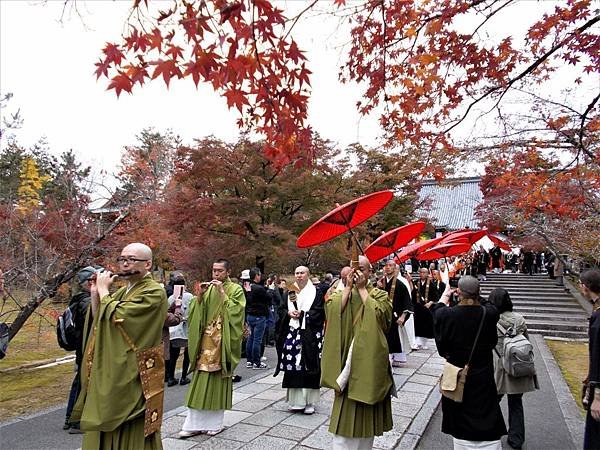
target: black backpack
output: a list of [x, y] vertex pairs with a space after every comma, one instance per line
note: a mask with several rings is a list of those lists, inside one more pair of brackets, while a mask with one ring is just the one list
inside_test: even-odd
[[76, 303], [66, 308], [64, 312], [58, 318], [56, 328], [58, 345], [65, 350], [70, 351], [77, 350], [78, 334], [75, 323], [75, 314], [73, 309], [77, 307]]

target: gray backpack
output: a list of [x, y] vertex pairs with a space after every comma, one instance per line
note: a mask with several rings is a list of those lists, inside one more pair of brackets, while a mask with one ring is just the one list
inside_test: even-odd
[[504, 334], [503, 353], [500, 359], [504, 369], [511, 377], [520, 377], [531, 376], [536, 374], [534, 362], [533, 346], [527, 338], [522, 334], [517, 334], [512, 326], [507, 330], [499, 324], [497, 324], [498, 329]]

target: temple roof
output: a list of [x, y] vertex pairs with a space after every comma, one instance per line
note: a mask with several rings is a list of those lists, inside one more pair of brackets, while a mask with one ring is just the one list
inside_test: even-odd
[[422, 205], [415, 212], [416, 217], [426, 220], [437, 229], [455, 230], [469, 227], [474, 229], [479, 228], [479, 222], [475, 215], [476, 207], [483, 201], [483, 195], [480, 189], [480, 177], [448, 179], [441, 182], [433, 180], [427, 180], [423, 182], [419, 195], [419, 201]]

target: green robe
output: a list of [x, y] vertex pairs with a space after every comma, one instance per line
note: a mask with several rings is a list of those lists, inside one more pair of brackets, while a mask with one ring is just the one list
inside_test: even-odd
[[125, 286], [112, 295], [107, 295], [102, 298], [92, 324], [92, 332], [86, 343], [81, 372], [82, 388], [71, 417], [73, 421], [79, 420], [81, 428], [85, 433], [83, 441], [83, 450], [101, 449], [106, 450], [154, 450], [162, 448], [160, 433], [156, 433], [144, 438], [145, 401], [139, 376], [136, 355], [112, 320], [123, 319], [122, 326], [137, 347], [141, 350], [160, 345], [163, 325], [166, 317], [168, 305], [164, 289], [148, 275], [127, 291]]
[[[232, 394], [233, 388], [232, 381], [233, 373], [241, 358], [241, 346], [243, 330], [245, 305], [245, 296], [241, 287], [227, 279], [223, 285], [226, 296], [222, 298], [217, 288], [211, 285], [204, 294], [201, 302], [196, 298], [191, 299], [188, 320], [188, 349], [190, 361], [190, 366], [194, 372], [193, 378], [186, 396], [186, 406], [200, 410], [223, 410], [232, 408]], [[206, 326], [216, 318], [219, 311], [222, 315], [223, 321], [221, 349], [222, 370], [215, 372], [198, 371], [196, 368], [201, 351], [200, 347], [202, 335]]]
[[[391, 393], [393, 382], [389, 361], [386, 333], [392, 318], [392, 305], [386, 292], [374, 287], [369, 283], [366, 288], [369, 293], [362, 315], [353, 328], [354, 320], [361, 311], [362, 300], [357, 290], [353, 290], [344, 311], [341, 311], [342, 291], [338, 291], [332, 294], [325, 307], [327, 322], [323, 348], [321, 386], [333, 388], [336, 392], [330, 422], [329, 431], [337, 435], [354, 438], [365, 438], [381, 435], [392, 428]], [[346, 389], [342, 393], [336, 381], [344, 367], [348, 355], [350, 344], [354, 340], [350, 375]]]

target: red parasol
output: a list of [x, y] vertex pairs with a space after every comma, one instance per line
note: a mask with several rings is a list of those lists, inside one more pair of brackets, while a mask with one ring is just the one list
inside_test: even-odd
[[438, 244], [442, 239], [441, 237], [436, 238], [418, 242], [405, 247], [402, 250], [397, 256], [395, 260], [397, 263], [401, 263], [412, 257], [416, 256], [418, 253]]
[[451, 237], [446, 239], [442, 239], [439, 243], [438, 245], [447, 244], [471, 244], [471, 243], [468, 237]]
[[502, 249], [509, 252], [513, 250], [512, 249], [508, 243], [500, 238], [492, 234], [488, 234], [489, 239], [495, 244], [499, 246]]
[[385, 233], [368, 246], [365, 250], [364, 255], [373, 263], [383, 258], [401, 248], [417, 236], [423, 230], [426, 225], [426, 222], [415, 222], [394, 229]]
[[487, 234], [487, 230], [467, 230], [465, 231], [461, 231], [449, 233], [444, 236], [441, 243], [447, 243], [451, 241], [454, 241], [458, 239], [468, 239], [469, 243], [474, 244], [482, 238]]
[[445, 244], [440, 244], [420, 253], [416, 257], [417, 259], [423, 261], [438, 259], [462, 254], [469, 252], [471, 248], [471, 243], [447, 243]]
[[314, 246], [320, 244], [351, 230], [354, 227], [362, 223], [374, 215], [389, 203], [393, 197], [393, 193], [390, 189], [370, 194], [364, 196], [337, 207], [306, 229], [298, 239], [297, 244], [297, 248], [304, 248]]

